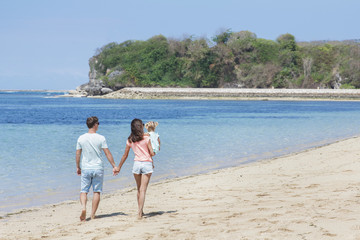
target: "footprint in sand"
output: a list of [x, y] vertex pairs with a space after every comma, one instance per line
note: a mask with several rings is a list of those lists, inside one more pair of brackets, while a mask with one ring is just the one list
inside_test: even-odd
[[353, 230], [360, 230], [360, 225], [356, 225], [350, 228]]
[[277, 230], [281, 231], [288, 232], [294, 232], [294, 231], [287, 228], [280, 228]]
[[231, 215], [226, 217], [227, 219], [239, 217], [240, 216], [244, 214], [242, 213], [234, 213]]
[[269, 194], [267, 193], [262, 193], [255, 195], [258, 197], [262, 197], [269, 196]]
[[328, 236], [333, 237], [337, 236], [337, 234], [332, 234], [328, 232], [323, 234], [324, 236]]

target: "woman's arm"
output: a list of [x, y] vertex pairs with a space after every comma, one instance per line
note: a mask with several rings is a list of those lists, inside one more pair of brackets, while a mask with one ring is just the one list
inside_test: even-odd
[[118, 170], [119, 172], [122, 166], [126, 160], [128, 156], [130, 150], [130, 146], [126, 145], [125, 151], [122, 157], [118, 167]]
[[160, 138], [158, 136], [159, 149], [160, 152], [160, 147], [161, 143], [160, 142]]

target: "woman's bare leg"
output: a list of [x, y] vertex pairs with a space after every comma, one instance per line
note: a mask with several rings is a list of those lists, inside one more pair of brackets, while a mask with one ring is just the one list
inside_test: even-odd
[[137, 190], [137, 201], [139, 205], [140, 188], [141, 184], [141, 174], [134, 174], [135, 182], [136, 180]]
[[134, 174], [134, 175], [137, 185], [138, 193], [137, 191], [138, 209], [138, 218], [142, 218], [143, 214], [143, 210], [145, 199], [146, 191], [152, 174], [150, 173], [148, 174]]

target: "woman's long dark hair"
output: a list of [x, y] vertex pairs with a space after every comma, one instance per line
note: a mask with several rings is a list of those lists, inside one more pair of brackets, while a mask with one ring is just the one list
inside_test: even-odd
[[144, 130], [144, 126], [142, 120], [138, 119], [133, 119], [131, 123], [131, 133], [128, 139], [130, 143], [135, 142], [137, 142], [143, 140]]

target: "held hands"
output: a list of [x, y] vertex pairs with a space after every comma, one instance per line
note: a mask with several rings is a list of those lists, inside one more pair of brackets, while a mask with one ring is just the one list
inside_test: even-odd
[[118, 167], [114, 167], [113, 170], [113, 176], [115, 176], [119, 174], [120, 170], [120, 168]]
[[[115, 176], [119, 174], [120, 170], [120, 168], [116, 167], [114, 167], [113, 170], [113, 175]], [[80, 176], [81, 174], [81, 168], [77, 168], [77, 172], [76, 170], [77, 174], [78, 175]]]

